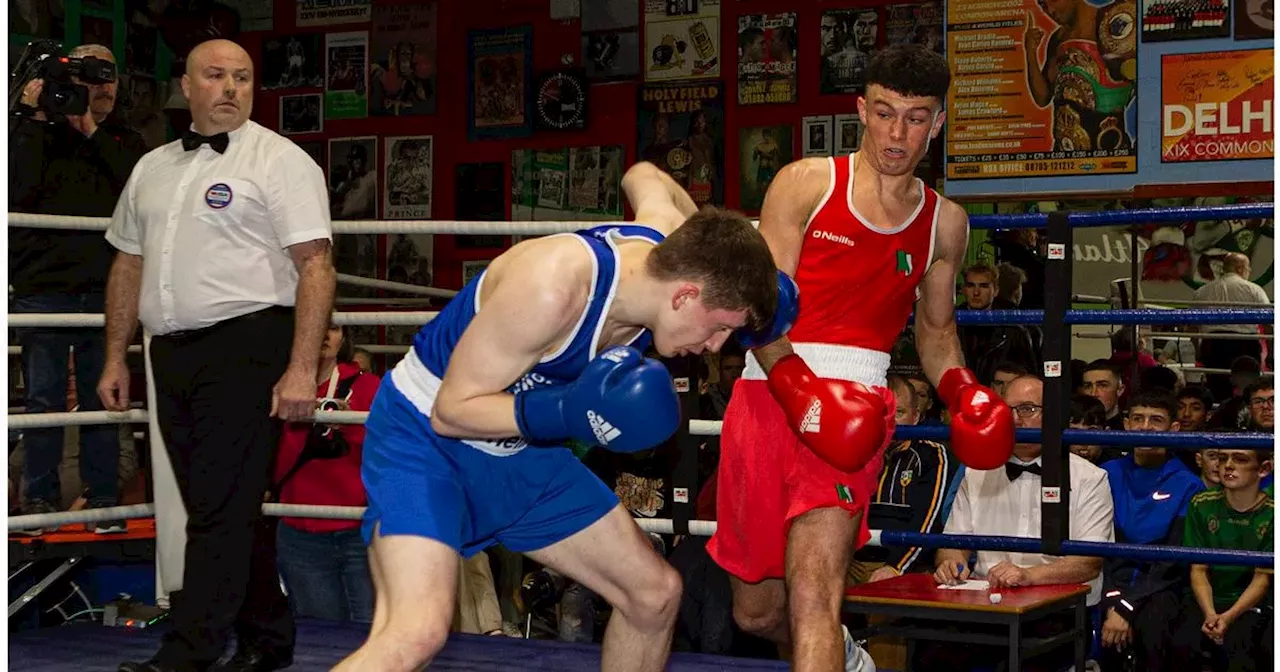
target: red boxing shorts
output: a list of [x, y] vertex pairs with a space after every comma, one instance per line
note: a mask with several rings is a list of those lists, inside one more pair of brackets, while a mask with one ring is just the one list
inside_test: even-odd
[[[723, 421], [717, 489], [717, 530], [707, 547], [712, 558], [731, 575], [751, 584], [770, 578], [784, 578], [787, 537], [792, 520], [811, 510], [833, 507], [845, 508], [852, 515], [862, 513], [856, 548], [870, 540], [866, 514], [883, 461], [883, 445], [875, 458], [856, 473], [842, 472], [815, 455], [789, 426], [783, 411], [769, 390], [767, 381], [741, 379], [736, 383]], [[886, 422], [890, 439], [895, 425], [896, 399], [890, 390], [878, 386], [873, 388], [885, 401], [888, 411]]]

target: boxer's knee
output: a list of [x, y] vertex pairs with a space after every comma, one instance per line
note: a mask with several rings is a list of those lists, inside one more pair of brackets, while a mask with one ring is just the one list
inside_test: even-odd
[[392, 620], [377, 634], [371, 636], [367, 646], [374, 651], [386, 655], [387, 659], [378, 664], [382, 669], [407, 671], [421, 669], [431, 663], [447, 641], [449, 633], [448, 627], [433, 626], [425, 623]]
[[777, 580], [769, 580], [760, 584], [743, 584], [735, 583], [733, 594], [733, 617], [739, 628], [750, 634], [768, 639], [774, 639], [774, 635], [787, 632], [787, 603], [786, 596]]
[[670, 565], [664, 563], [654, 563], [654, 569], [635, 579], [626, 590], [622, 603], [615, 606], [632, 625], [642, 630], [660, 630], [671, 626], [674, 622], [678, 612], [682, 591], [682, 581], [680, 576]]

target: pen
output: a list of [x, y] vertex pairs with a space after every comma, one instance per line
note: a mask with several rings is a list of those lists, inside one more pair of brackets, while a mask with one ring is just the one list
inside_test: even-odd
[[963, 563], [957, 563], [956, 568], [956, 580], [950, 585], [961, 585], [962, 583], [960, 577], [962, 574], [965, 567]]

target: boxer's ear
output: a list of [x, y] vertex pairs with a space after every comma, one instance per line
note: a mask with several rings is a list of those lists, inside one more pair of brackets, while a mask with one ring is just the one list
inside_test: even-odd
[[678, 311], [683, 306], [692, 301], [696, 300], [700, 297], [701, 291], [696, 284], [688, 282], [683, 282], [678, 285], [676, 290], [672, 297], [672, 309]]

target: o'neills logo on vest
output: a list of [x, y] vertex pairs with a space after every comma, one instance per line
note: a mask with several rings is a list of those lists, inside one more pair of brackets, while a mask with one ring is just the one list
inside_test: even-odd
[[813, 237], [848, 246], [853, 246], [856, 244], [854, 240], [845, 236], [834, 234], [826, 231], [814, 229], [813, 233]]

